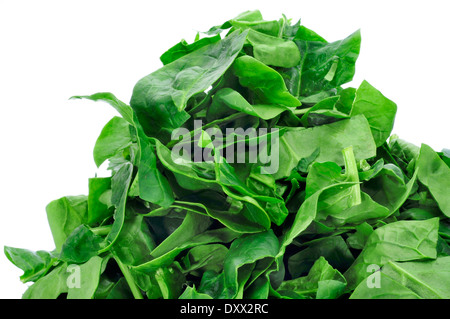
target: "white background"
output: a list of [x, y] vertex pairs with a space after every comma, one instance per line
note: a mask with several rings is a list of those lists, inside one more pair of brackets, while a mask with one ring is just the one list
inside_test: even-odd
[[[330, 1], [302, 0], [290, 1], [129, 1], [4, 1], [0, 0], [0, 166], [1, 172], [0, 249], [5, 245], [36, 250], [52, 250], [54, 246], [46, 218], [45, 207], [51, 200], [67, 195], [87, 194], [87, 180], [97, 173], [92, 156], [94, 143], [103, 126], [116, 113], [110, 106], [99, 102], [67, 100], [72, 95], [86, 95], [103, 91], [111, 92], [124, 101], [129, 102], [134, 84], [141, 78], [160, 67], [159, 55], [183, 38], [192, 43], [197, 31], [205, 31], [247, 10], [259, 9], [267, 20], [280, 18], [282, 13], [295, 22], [301, 18], [303, 25], [312, 29], [329, 41], [340, 40], [360, 28], [362, 35], [362, 46], [354, 80], [350, 85], [356, 87], [365, 79], [399, 105], [394, 132], [402, 138], [419, 145], [424, 142], [437, 150], [450, 147], [450, 98], [450, 50], [449, 39], [450, 25], [448, 1], [361, 1], [337, 0]], [[13, 266], [0, 250], [0, 298], [20, 298], [27, 287], [18, 280], [22, 271]]]

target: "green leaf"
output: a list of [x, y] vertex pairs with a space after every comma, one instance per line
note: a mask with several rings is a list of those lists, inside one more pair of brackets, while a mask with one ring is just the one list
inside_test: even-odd
[[106, 92], [100, 92], [102, 93], [97, 93], [87, 96], [74, 96], [70, 99], [88, 99], [94, 101], [100, 101], [105, 102], [109, 104], [118, 111], [118, 112], [128, 123], [133, 124], [133, 112], [130, 106], [116, 98], [112, 93]]
[[400, 282], [391, 279], [390, 277], [386, 276], [381, 272], [379, 276], [380, 284], [380, 289], [375, 286], [374, 287], [370, 286], [364, 281], [359, 284], [353, 292], [349, 298], [352, 299], [420, 299], [420, 296], [419, 296], [407, 288]]
[[[225, 107], [229, 110], [231, 109], [236, 111], [245, 113], [266, 120], [275, 118], [283, 112], [290, 111], [287, 107], [281, 105], [273, 104], [263, 105], [265, 104], [259, 104], [251, 105], [241, 94], [236, 91], [229, 88], [225, 88], [220, 90], [214, 95], [213, 102], [208, 110], [208, 114], [210, 119], [211, 120], [220, 116], [223, 116], [228, 113], [217, 113], [217, 109]], [[214, 117], [211, 115], [214, 114]]]
[[123, 277], [116, 282], [107, 296], [106, 299], [131, 299], [134, 297], [133, 296], [127, 283], [125, 278]]
[[354, 288], [366, 278], [369, 274], [367, 268], [372, 264], [381, 267], [390, 261], [399, 261], [397, 262], [420, 260], [435, 259], [437, 255], [436, 244], [437, 246], [439, 218], [432, 218], [432, 219], [421, 221], [400, 221], [387, 224], [379, 228], [375, 229], [368, 239], [365, 247], [353, 264], [344, 274], [348, 282], [349, 286]]
[[165, 65], [170, 63], [176, 60], [209, 44], [217, 42], [221, 39], [220, 35], [214, 35], [216, 36], [202, 38], [190, 44], [187, 43], [184, 39], [178, 43], [162, 54], [160, 58], [161, 62]]
[[163, 255], [187, 242], [194, 237], [199, 234], [203, 233], [210, 225], [211, 221], [209, 217], [202, 215], [188, 212], [185, 217], [182, 224], [168, 237], [153, 250], [151, 254], [155, 258]]
[[265, 34], [251, 29], [248, 34], [247, 39], [253, 48], [253, 54], [256, 59], [267, 65], [278, 67], [288, 68], [296, 66], [300, 61], [300, 53], [298, 47], [294, 42]]
[[369, 222], [373, 222], [378, 220], [382, 220], [387, 217], [391, 214], [390, 210], [384, 206], [383, 206], [372, 200], [370, 196], [365, 193], [361, 193], [362, 199], [360, 204], [348, 207], [343, 210], [339, 212], [334, 212], [328, 215], [326, 225], [341, 226], [348, 224], [357, 225], [367, 221]]
[[110, 249], [111, 247], [117, 239], [120, 233], [124, 223], [125, 219], [128, 189], [129, 190], [131, 184], [131, 180], [133, 172], [133, 166], [130, 164], [124, 164], [119, 170], [112, 178], [111, 186], [112, 190], [112, 196], [111, 201], [115, 207], [114, 220], [110, 231], [105, 239], [106, 246], [102, 248], [100, 252], [104, 252]]
[[225, 285], [224, 281], [225, 275], [224, 277], [224, 272], [217, 273], [213, 271], [207, 271], [203, 273], [203, 274], [198, 290], [201, 293], [206, 294], [210, 296], [214, 299], [218, 299], [223, 291]]
[[405, 184], [403, 177], [400, 177], [396, 172], [398, 168], [394, 166], [389, 166], [385, 165], [375, 177], [363, 184], [362, 190], [368, 193], [374, 201], [388, 208], [391, 214], [395, 213], [405, 202], [409, 196], [416, 182], [419, 170], [416, 170], [410, 180]]
[[83, 263], [88, 261], [92, 257], [96, 256], [103, 247], [104, 241], [101, 237], [96, 235], [89, 229], [84, 225], [80, 225], [69, 235], [65, 243], [63, 244], [59, 258], [64, 261], [70, 263]]
[[32, 251], [30, 250], [5, 246], [4, 248], [4, 252], [7, 258], [17, 267], [23, 270], [25, 272], [20, 276], [20, 280], [25, 283], [30, 281], [34, 281], [33, 282], [46, 275], [47, 272], [57, 263], [58, 257], [51, 252], [41, 250], [37, 251]]
[[87, 223], [90, 224], [100, 222], [109, 217], [113, 214], [111, 199], [111, 177], [100, 178], [96, 177], [97, 178], [90, 178], [89, 181], [88, 209], [88, 216]]
[[240, 14], [236, 17], [228, 21], [228, 25], [244, 30], [249, 29], [257, 31], [268, 35], [275, 36], [279, 36], [282, 29], [282, 24], [277, 20], [264, 20], [262, 15], [259, 10], [255, 10], [251, 11], [247, 11]]
[[115, 256], [119, 258], [124, 265], [137, 265], [150, 260], [150, 254], [156, 245], [153, 239], [146, 223], [143, 215], [137, 214], [129, 214], [125, 220], [121, 231], [117, 239], [112, 247], [112, 250]]
[[392, 154], [397, 158], [407, 163], [411, 162], [419, 156], [420, 147], [401, 139], [395, 134], [390, 137], [389, 142], [389, 147]]
[[352, 299], [397, 299], [403, 298], [414, 299], [448, 299], [450, 296], [450, 276], [449, 272], [450, 266], [450, 257], [440, 257], [435, 260], [425, 261], [397, 262], [389, 262], [381, 269], [379, 287], [369, 287], [366, 282], [362, 282], [355, 290], [350, 297]]
[[113, 117], [105, 126], [102, 130], [101, 134], [98, 138], [94, 147], [94, 160], [98, 168], [104, 162], [126, 148], [132, 144], [132, 138], [130, 132], [130, 125], [127, 121], [120, 117]]
[[[340, 165], [344, 164], [342, 154], [342, 150], [352, 145], [356, 161], [370, 158], [376, 155], [376, 147], [367, 121], [364, 116], [359, 115], [351, 118], [330, 124], [306, 129], [302, 128], [295, 128], [289, 129], [280, 137], [279, 146], [279, 158], [280, 166], [278, 172], [273, 175], [277, 179], [289, 176], [293, 168], [298, 164], [299, 160], [308, 156], [319, 147], [321, 151], [314, 162], [334, 162]], [[353, 133], [358, 131], [358, 135]]]
[[[336, 109], [336, 105], [340, 97], [338, 96], [332, 96], [324, 99], [317, 103], [312, 107], [308, 109], [302, 116], [300, 120], [302, 124], [306, 127], [317, 126], [334, 122], [341, 119], [349, 118], [349, 115], [341, 112]], [[322, 119], [322, 121], [319, 120]]]
[[252, 264], [257, 261], [266, 258], [271, 258], [275, 257], [279, 249], [279, 245], [277, 237], [274, 234], [272, 230], [250, 235], [244, 235], [233, 241], [224, 262], [224, 280], [225, 288], [220, 298], [235, 298], [241, 294], [245, 284], [249, 277], [251, 272]]
[[450, 199], [449, 195], [450, 185], [450, 168], [445, 163], [431, 147], [425, 144], [422, 144], [416, 166], [418, 170], [418, 178], [420, 182], [427, 186], [433, 197], [435, 199], [441, 210], [447, 217], [450, 217]]
[[394, 125], [394, 121], [397, 109], [396, 104], [384, 96], [376, 89], [366, 81], [363, 81], [356, 91], [356, 95], [350, 115], [354, 116], [358, 114], [363, 114], [368, 120], [377, 147], [381, 146], [387, 139], [390, 135]]
[[306, 248], [297, 253], [291, 255], [288, 260], [288, 268], [290, 275], [294, 278], [305, 275], [310, 269], [319, 257], [324, 257], [331, 266], [344, 272], [355, 260], [348, 246], [341, 236], [334, 236], [332, 237], [326, 237], [312, 241]]
[[184, 276], [178, 268], [179, 267], [170, 267], [168, 268], [160, 268], [155, 272], [154, 276], [161, 292], [162, 297], [165, 299], [178, 299], [182, 292], [182, 285], [186, 280]]
[[228, 251], [227, 247], [221, 244], [208, 244], [191, 248], [187, 254], [182, 260], [183, 267], [184, 269], [184, 273], [189, 273], [192, 275], [197, 275], [209, 270], [213, 271], [218, 272], [222, 271], [223, 266], [223, 262]]
[[195, 236], [189, 240], [178, 246], [174, 248], [169, 250], [163, 254], [145, 263], [132, 267], [133, 270], [139, 272], [151, 272], [161, 267], [165, 267], [171, 264], [180, 253], [184, 250], [198, 246], [213, 243], [227, 243], [232, 241], [241, 235], [227, 228], [218, 228], [220, 229], [209, 230]]
[[153, 135], [162, 130], [171, 130], [179, 127], [190, 117], [184, 110], [189, 98], [195, 94], [206, 90], [226, 71], [242, 48], [246, 37], [246, 33], [236, 32], [219, 41], [204, 46], [182, 57], [141, 79], [134, 88], [130, 104], [136, 114], [138, 119], [147, 135]]
[[26, 290], [23, 295], [21, 299], [54, 299], [58, 298], [62, 294], [68, 292], [68, 284], [67, 286], [68, 277], [70, 274], [67, 270], [67, 264], [64, 263], [57, 266], [45, 276], [39, 279]]
[[[315, 192], [330, 185], [342, 182], [346, 182], [359, 183], [359, 178], [357, 166], [353, 152], [353, 148], [351, 146], [342, 150], [342, 152], [345, 164], [345, 173], [342, 175], [340, 166], [332, 162], [318, 163], [313, 164], [307, 177], [306, 182], [305, 196], [308, 197]], [[350, 209], [355, 206], [361, 204], [361, 194], [359, 185], [357, 184], [346, 190], [324, 200], [320, 206], [320, 211], [315, 219], [319, 221], [325, 219], [329, 216], [337, 215], [341, 217], [346, 209]]]
[[253, 91], [257, 99], [254, 104], [276, 104], [288, 107], [296, 107], [301, 105], [300, 101], [289, 93], [282, 77], [279, 73], [251, 56], [244, 55], [236, 59], [233, 65], [234, 74], [238, 77], [241, 85], [248, 88]]
[[346, 239], [347, 243], [350, 248], [362, 250], [365, 246], [368, 239], [372, 233], [373, 231], [373, 227], [368, 224], [367, 222], [363, 222], [363, 223], [355, 227], [356, 231], [355, 233], [348, 235], [350, 236]]
[[324, 257], [320, 256], [314, 263], [307, 276], [301, 277], [283, 282], [280, 286], [277, 291], [282, 294], [286, 291], [289, 291], [289, 295], [297, 294], [302, 300], [306, 297], [321, 299], [334, 299], [340, 296], [344, 291], [346, 285], [346, 281], [342, 274], [331, 266]]
[[322, 199], [332, 195], [336, 192], [342, 191], [343, 190], [354, 185], [354, 183], [342, 182], [344, 183], [339, 183], [328, 186], [316, 192], [311, 196], [306, 199], [301, 205], [292, 223], [288, 229], [283, 235], [281, 239], [280, 250], [278, 257], [283, 255], [287, 246], [291, 244], [293, 240], [303, 232], [311, 223], [316, 217], [319, 201]]
[[47, 216], [48, 220], [56, 247], [56, 251], [60, 251], [62, 246], [73, 230], [87, 221], [88, 217], [87, 196], [83, 195], [78, 196], [66, 196], [49, 203], [46, 208]]
[[270, 287], [270, 283], [267, 277], [265, 276], [258, 276], [246, 289], [244, 293], [243, 298], [244, 299], [268, 299]]
[[95, 293], [99, 284], [100, 275], [102, 270], [103, 262], [103, 258], [96, 256], [94, 256], [84, 263], [80, 265], [76, 271], [79, 276], [79, 285], [77, 286], [69, 287], [68, 292], [67, 299], [93, 299]]
[[[196, 213], [207, 215], [219, 221], [231, 230], [240, 233], [256, 233], [264, 230], [263, 225], [257, 222], [258, 220], [262, 220], [265, 225], [269, 221], [268, 216], [264, 216], [265, 213], [261, 207], [256, 207], [259, 218], [255, 218], [253, 215], [255, 207], [250, 204], [242, 202], [245, 200], [249, 200], [249, 198], [243, 198], [239, 196], [228, 196], [220, 195], [215, 192], [204, 192], [182, 199], [187, 200], [191, 202], [179, 202], [177, 206]], [[220, 198], [224, 200], [224, 205], [217, 205], [216, 198]]]
[[179, 299], [213, 299], [212, 297], [207, 294], [198, 292], [195, 287], [193, 287], [187, 286], [185, 290], [180, 296]]
[[298, 33], [294, 39], [297, 44], [301, 52], [302, 60], [299, 66], [301, 77], [300, 96], [309, 96], [321, 91], [325, 91], [332, 88], [336, 88], [352, 80], [355, 72], [355, 64], [360, 52], [361, 35], [359, 30], [342, 40], [328, 43], [319, 37], [315, 36], [311, 37], [311, 34], [304, 38], [305, 32]]
[[137, 132], [139, 149], [138, 164], [138, 173], [139, 197], [152, 203], [167, 207], [174, 201], [173, 193], [167, 180], [158, 169], [156, 156], [154, 146], [149, 138], [145, 134], [140, 124], [136, 120], [136, 128]]

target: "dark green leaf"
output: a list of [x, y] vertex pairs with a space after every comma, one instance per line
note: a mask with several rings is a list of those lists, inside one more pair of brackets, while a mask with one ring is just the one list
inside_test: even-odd
[[246, 32], [242, 33], [237, 31], [220, 41], [206, 45], [193, 52], [186, 55], [161, 68], [140, 80], [134, 88], [130, 104], [134, 111], [146, 134], [153, 135], [164, 129], [172, 130], [179, 127], [190, 117], [184, 110], [189, 98], [195, 94], [206, 90], [226, 71], [242, 48], [246, 37]]

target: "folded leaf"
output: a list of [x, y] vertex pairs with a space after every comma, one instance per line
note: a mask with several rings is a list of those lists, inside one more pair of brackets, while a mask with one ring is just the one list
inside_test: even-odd
[[240, 84], [252, 90], [255, 93], [257, 100], [253, 102], [256, 104], [276, 104], [288, 107], [297, 107], [301, 105], [300, 101], [289, 93], [286, 87], [282, 77], [278, 72], [252, 57], [245, 55], [236, 59], [233, 65], [233, 71], [239, 79]]
[[25, 249], [4, 246], [4, 252], [7, 258], [16, 266], [24, 271], [20, 278], [22, 282], [36, 281], [43, 276], [57, 263], [58, 259], [56, 255], [51, 252], [41, 250], [39, 251], [32, 251]]

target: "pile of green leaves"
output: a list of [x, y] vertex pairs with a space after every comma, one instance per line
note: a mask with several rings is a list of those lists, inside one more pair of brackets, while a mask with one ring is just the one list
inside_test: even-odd
[[[89, 177], [89, 195], [63, 197], [50, 203], [46, 209], [56, 248], [53, 252], [4, 247], [9, 260], [24, 271], [21, 282], [33, 282], [22, 298], [299, 298], [450, 298], [450, 150], [437, 152], [427, 145], [416, 146], [391, 134], [397, 109], [396, 105], [365, 80], [356, 88], [342, 86], [353, 79], [361, 41], [359, 30], [340, 41], [330, 42], [298, 22], [294, 24], [285, 17], [272, 21], [263, 20], [260, 11], [248, 11], [197, 36], [193, 43], [181, 41], [161, 55], [162, 67], [137, 82], [129, 106], [108, 92], [76, 97], [109, 103], [120, 113], [106, 124], [95, 144], [94, 159], [97, 166], [108, 165], [111, 177]], [[280, 160], [276, 173], [264, 174], [262, 160], [239, 163], [224, 160], [223, 149], [211, 147], [213, 139], [207, 131], [210, 127], [225, 132], [227, 128], [278, 129], [277, 149], [272, 141], [265, 146]], [[175, 160], [172, 155], [177, 142], [171, 136], [176, 128], [184, 128], [192, 139], [189, 145], [213, 156], [210, 161], [197, 161], [181, 154]], [[240, 141], [248, 152], [251, 139], [242, 135]], [[195, 120], [202, 120], [202, 128], [195, 128]]]

